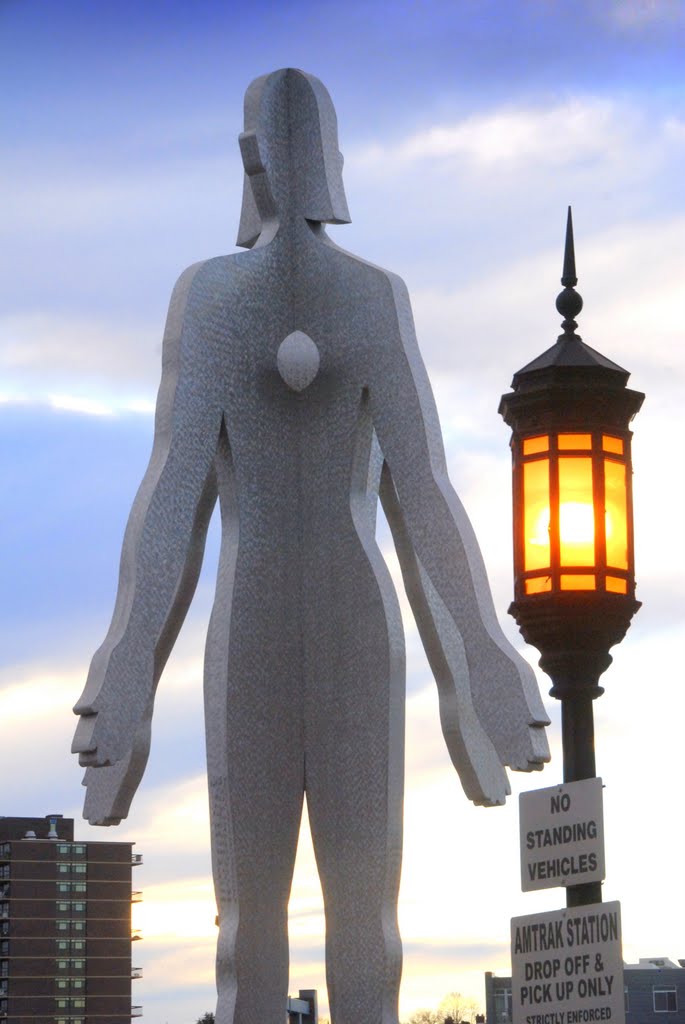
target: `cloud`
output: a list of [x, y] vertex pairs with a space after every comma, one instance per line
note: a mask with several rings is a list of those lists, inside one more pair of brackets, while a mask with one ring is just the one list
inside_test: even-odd
[[[394, 143], [372, 145], [353, 154], [352, 158], [367, 170], [381, 169], [392, 174], [396, 168], [417, 163], [459, 160], [480, 167], [498, 168], [534, 164], [547, 170], [552, 167], [604, 157], [610, 148], [623, 144], [627, 134], [627, 126], [617, 115], [616, 106], [611, 100], [592, 98], [574, 99], [547, 108], [523, 109], [514, 106], [471, 116], [456, 122], [431, 126]], [[564, 146], [554, 144], [563, 136]]]
[[[7, 315], [0, 319], [0, 367], [5, 395], [48, 399], [54, 407], [98, 414], [117, 407], [130, 411], [148, 408], [159, 378], [161, 349], [160, 327], [149, 324], [118, 322], [112, 318], [92, 318], [55, 312], [32, 312]], [[100, 393], [107, 392], [110, 400], [103, 402], [89, 394], [75, 395], [69, 389], [93, 388], [94, 382]]]

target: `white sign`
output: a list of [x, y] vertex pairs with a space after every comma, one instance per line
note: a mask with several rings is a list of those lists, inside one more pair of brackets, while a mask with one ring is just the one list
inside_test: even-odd
[[520, 794], [519, 803], [521, 866], [521, 887], [524, 892], [559, 886], [567, 886], [603, 880], [605, 876], [602, 782], [598, 777]]
[[516, 918], [511, 921], [512, 979], [512, 1008], [513, 1024], [590, 1024], [608, 1020], [613, 1024], [625, 1024], [623, 970], [621, 938], [620, 903], [611, 902]]

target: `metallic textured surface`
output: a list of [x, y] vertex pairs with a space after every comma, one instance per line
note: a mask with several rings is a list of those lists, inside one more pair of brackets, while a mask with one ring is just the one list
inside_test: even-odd
[[503, 763], [528, 771], [547, 759], [545, 716], [531, 671], [508, 644], [498, 626], [475, 536], [447, 478], [439, 426], [428, 380], [416, 344], [408, 296], [400, 279], [341, 250], [327, 237], [321, 223], [348, 221], [334, 109], [320, 81], [289, 69], [256, 80], [246, 94], [246, 129], [240, 140], [247, 179], [239, 242], [251, 251], [206, 261], [185, 271], [174, 291], [167, 325], [152, 458], [132, 511], [124, 542], [118, 598], [109, 634], [95, 657], [77, 712], [82, 716], [73, 747], [87, 768], [86, 814], [93, 823], [110, 824], [124, 816], [146, 763], [154, 690], [195, 589], [209, 516], [219, 496], [223, 534], [216, 595], [206, 648], [205, 698], [213, 867], [220, 922], [217, 960], [218, 1024], [274, 1024], [282, 1019], [288, 983], [287, 907], [304, 793], [326, 905], [328, 991], [334, 1024], [396, 1024], [401, 958], [396, 909], [401, 857], [404, 723], [404, 643], [397, 598], [374, 536], [378, 488], [394, 535], [409, 595], [439, 688], [444, 736], [469, 798], [483, 804], [503, 803], [508, 788]]

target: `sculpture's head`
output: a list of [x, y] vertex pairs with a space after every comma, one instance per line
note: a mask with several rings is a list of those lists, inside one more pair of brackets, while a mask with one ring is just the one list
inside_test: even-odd
[[299, 70], [288, 68], [255, 79], [246, 92], [244, 108], [245, 128], [239, 139], [245, 172], [242, 209], [237, 244], [247, 248], [252, 246], [270, 221], [275, 226], [288, 209], [309, 220], [322, 223], [348, 223], [350, 219], [342, 179], [343, 159], [338, 147], [336, 114], [328, 92], [317, 78]]

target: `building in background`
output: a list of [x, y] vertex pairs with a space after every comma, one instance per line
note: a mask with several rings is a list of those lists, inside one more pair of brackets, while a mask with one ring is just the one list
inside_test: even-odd
[[[637, 964], [624, 964], [624, 983], [626, 1024], [685, 1024], [685, 959], [677, 963], [667, 958], [641, 958]], [[485, 972], [486, 1024], [511, 1024], [512, 986], [511, 977], [497, 977], [491, 972]]]
[[50, 1021], [56, 1024], [129, 1024], [131, 1017], [141, 1016], [141, 1007], [131, 1005], [132, 979], [142, 974], [132, 964], [131, 906], [141, 895], [132, 891], [132, 867], [143, 859], [132, 851], [132, 843], [74, 841], [74, 820], [51, 814], [45, 818], [0, 817], [0, 1024], [27, 1024]]
[[288, 997], [287, 1002], [287, 1024], [318, 1024], [318, 999], [317, 990], [301, 990], [300, 988], [298, 997]]

